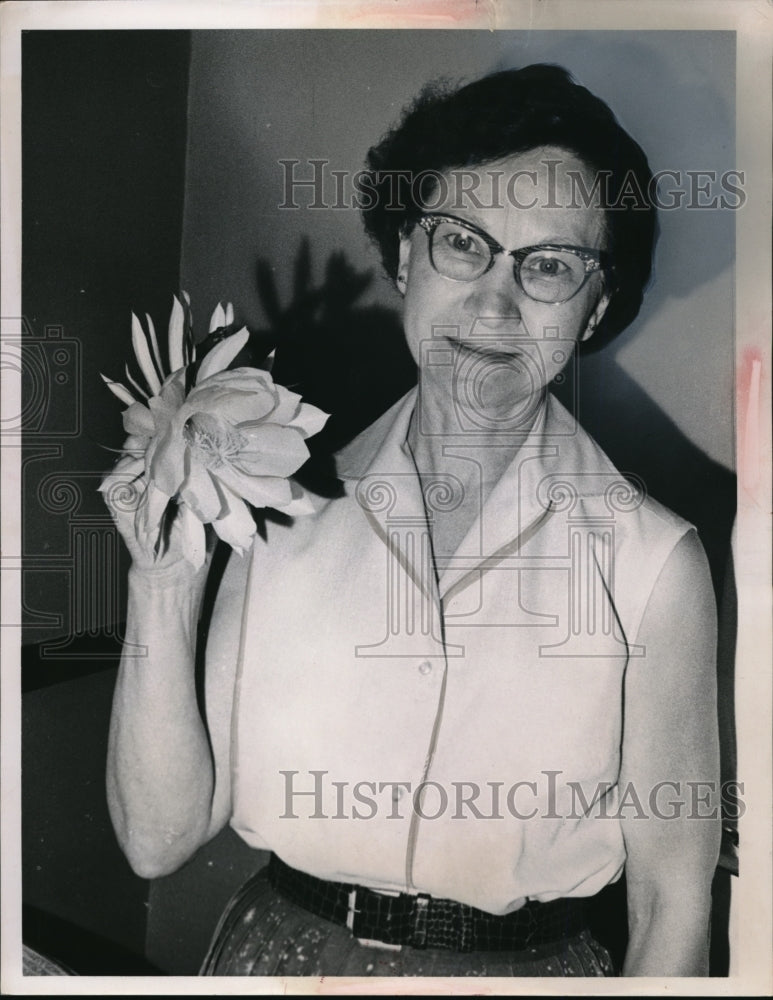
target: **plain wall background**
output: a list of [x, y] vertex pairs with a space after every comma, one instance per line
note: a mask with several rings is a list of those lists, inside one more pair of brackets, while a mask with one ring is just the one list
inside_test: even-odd
[[[178, 282], [183, 195], [189, 34], [185, 32], [33, 31], [23, 35], [22, 228], [23, 254], [22, 304], [27, 338], [21, 350], [23, 406], [24, 621], [22, 744], [22, 868], [25, 942], [86, 972], [148, 971], [136, 958], [144, 953], [149, 886], [131, 871], [114, 838], [107, 811], [104, 782], [109, 715], [119, 646], [105, 634], [125, 616], [123, 583], [127, 566], [96, 484], [116, 457], [104, 448], [122, 444], [121, 407], [102, 384], [99, 371], [119, 378], [131, 351], [130, 313], [142, 309], [166, 317]], [[91, 538], [103, 541], [91, 558], [77, 547]], [[3, 366], [17, 358], [14, 345], [3, 342]], [[66, 641], [75, 630], [93, 633], [77, 645]]]
[[[131, 311], [150, 312], [163, 332], [179, 279], [185, 156], [186, 104], [190, 37], [188, 32], [136, 31], [28, 31], [22, 38], [22, 303], [27, 339], [22, 355], [23, 503], [23, 619], [25, 644], [115, 625], [125, 614], [118, 540], [97, 486], [122, 442], [121, 406], [102, 383], [99, 373], [121, 380], [125, 363], [131, 361]], [[50, 651], [63, 676], [78, 657], [61, 648]], [[4, 364], [13, 362], [13, 347], [4, 343]], [[95, 545], [93, 556], [77, 549], [80, 544]]]

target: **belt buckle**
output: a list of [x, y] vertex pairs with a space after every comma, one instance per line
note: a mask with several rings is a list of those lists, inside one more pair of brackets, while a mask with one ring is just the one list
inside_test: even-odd
[[389, 943], [377, 940], [359, 937], [357, 934], [357, 917], [360, 912], [357, 906], [357, 896], [358, 890], [356, 887], [349, 892], [346, 926], [359, 943], [366, 947], [398, 952], [402, 950], [402, 945]]
[[414, 907], [412, 918], [412, 947], [419, 949], [425, 949], [427, 946], [428, 923], [430, 895], [420, 893], [415, 896]]

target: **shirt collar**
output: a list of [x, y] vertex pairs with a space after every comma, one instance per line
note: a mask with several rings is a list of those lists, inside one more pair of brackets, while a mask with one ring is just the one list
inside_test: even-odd
[[368, 473], [401, 471], [407, 459], [413, 469], [407, 445], [407, 435], [419, 388], [415, 386], [373, 423], [339, 451], [336, 456], [336, 469], [340, 479], [359, 479]]
[[[462, 585], [468, 577], [510, 555], [517, 555], [521, 546], [556, 512], [570, 513], [579, 500], [595, 497], [607, 500], [611, 486], [623, 486], [625, 481], [591, 437], [583, 431], [575, 417], [549, 393], [532, 427], [521, 442], [513, 441], [513, 459], [485, 501], [481, 515], [472, 523], [455, 556], [438, 567], [442, 594]], [[419, 519], [425, 517], [420, 484], [406, 440], [418, 393], [416, 386], [336, 455], [337, 471], [342, 480], [358, 480], [357, 499], [369, 520], [386, 541], [388, 517], [409, 515]], [[397, 502], [380, 503], [385, 485], [389, 483]], [[374, 504], [367, 503], [368, 489], [373, 491]]]

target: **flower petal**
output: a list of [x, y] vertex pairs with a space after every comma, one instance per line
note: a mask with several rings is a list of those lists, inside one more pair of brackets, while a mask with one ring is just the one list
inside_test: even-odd
[[133, 455], [137, 457], [142, 457], [149, 443], [149, 439], [145, 436], [129, 434], [125, 440], [122, 447], [124, 453], [128, 455]]
[[127, 454], [119, 460], [110, 472], [105, 475], [97, 489], [101, 493], [109, 493], [117, 484], [127, 485], [144, 473], [144, 463], [142, 459]]
[[294, 495], [292, 500], [281, 508], [282, 512], [290, 516], [303, 516], [315, 513], [315, 507], [309, 494], [296, 483], [293, 483], [293, 488], [299, 490], [298, 495]]
[[180, 497], [194, 512], [203, 523], [209, 523], [220, 517], [224, 510], [224, 503], [222, 495], [213, 480], [212, 474], [197, 461], [193, 460], [190, 464], [190, 468], [179, 490]]
[[148, 478], [170, 497], [177, 493], [186, 475], [185, 462], [187, 445], [175, 426], [170, 425], [160, 436], [152, 439], [146, 452], [145, 461]]
[[202, 566], [206, 557], [206, 535], [203, 523], [198, 519], [193, 511], [185, 504], [181, 504], [178, 509], [179, 525], [184, 556], [197, 570]]
[[[283, 386], [275, 384], [271, 379], [272, 386], [277, 398], [277, 402], [275, 411], [271, 418], [271, 422], [285, 425], [290, 423], [299, 412], [301, 405], [301, 396]], [[271, 376], [267, 376], [269, 380]]]
[[204, 358], [200, 365], [196, 380], [197, 385], [210, 376], [226, 368], [247, 343], [249, 336], [248, 330], [245, 326], [239, 332], [227, 337], [214, 347]]
[[178, 370], [166, 378], [162, 386], [158, 397], [153, 397], [163, 400], [165, 406], [174, 409], [178, 409], [182, 405], [186, 397], [185, 382], [185, 370]]
[[110, 390], [120, 401], [129, 406], [137, 402], [134, 396], [122, 384], [110, 379], [103, 374], [99, 373], [102, 379]]
[[[199, 381], [193, 391], [199, 392], [215, 386], [249, 392], [256, 391], [256, 387], [263, 391], [270, 393], [273, 397], [278, 398], [279, 388], [273, 381], [270, 374], [260, 369], [242, 366], [237, 368], [222, 370], [207, 375], [205, 379]], [[223, 341], [215, 347], [208, 357], [227, 341]], [[234, 338], [240, 334], [233, 334]]]
[[147, 438], [155, 434], [156, 427], [151, 410], [146, 406], [139, 402], [135, 402], [124, 411], [122, 415], [124, 428], [128, 435], [136, 435]]
[[286, 477], [292, 475], [310, 456], [301, 432], [292, 428], [281, 427], [275, 424], [265, 423], [254, 426], [240, 426], [239, 432], [247, 443], [231, 463], [236, 469], [248, 475], [261, 475]]
[[152, 353], [159, 376], [163, 378], [164, 371], [159, 350], [154, 324], [150, 315], [147, 313], [145, 314], [148, 328], [150, 345], [151, 345]]
[[227, 422], [235, 427], [245, 426], [249, 428], [256, 427], [268, 422], [280, 424], [282, 422], [275, 419], [275, 401], [271, 395], [260, 391], [247, 393], [239, 392], [223, 392], [213, 393], [207, 401], [207, 405], [202, 408], [213, 413], [220, 413]]
[[128, 364], [125, 364], [125, 373], [127, 380], [135, 391], [144, 399], [148, 399], [148, 393], [138, 384], [129, 371]]
[[162, 387], [160, 394], [151, 398], [147, 404], [153, 416], [156, 433], [164, 431], [177, 416], [181, 425], [185, 419], [184, 409], [185, 391], [184, 385], [185, 371], [180, 370], [167, 379]]
[[207, 379], [203, 385], [195, 387], [186, 399], [186, 408], [191, 411], [211, 413], [233, 425], [261, 423], [268, 418], [274, 423], [284, 423], [275, 417], [277, 397], [272, 390], [264, 387], [260, 381], [251, 379], [231, 380], [222, 377], [230, 373], [220, 373]]
[[309, 437], [319, 432], [324, 426], [329, 418], [329, 415], [317, 407], [307, 403], [302, 403], [298, 414], [286, 426], [299, 429], [304, 437]]
[[135, 516], [135, 529], [139, 538], [146, 540], [154, 545], [157, 537], [159, 528], [170, 499], [170, 497], [157, 487], [153, 482], [149, 482], [139, 503]]
[[225, 316], [225, 312], [221, 303], [219, 301], [211, 316], [208, 333], [211, 333], [226, 326]]
[[184, 342], [183, 346], [184, 364], [187, 365], [196, 360], [196, 346], [193, 337], [193, 319], [190, 296], [184, 289], [181, 296], [185, 303], [183, 307], [184, 313]]
[[145, 334], [139, 320], [136, 315], [132, 312], [132, 342], [137, 361], [152, 395], [156, 395], [162, 386], [153, 362]]
[[256, 508], [269, 507], [281, 509], [293, 499], [291, 486], [288, 480], [280, 477], [260, 476], [247, 477], [239, 474], [235, 469], [225, 466], [218, 470], [217, 479], [222, 489], [246, 500]]
[[223, 517], [213, 522], [214, 529], [220, 538], [242, 553], [250, 546], [257, 530], [254, 518], [243, 500], [226, 490], [226, 496], [228, 507], [228, 513]]
[[173, 295], [173, 304], [168, 327], [168, 351], [170, 370], [174, 372], [185, 366], [184, 353], [185, 325], [183, 308], [177, 297]]

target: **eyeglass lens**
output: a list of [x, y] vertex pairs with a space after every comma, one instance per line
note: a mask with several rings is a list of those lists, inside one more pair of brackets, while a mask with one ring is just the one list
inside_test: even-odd
[[[523, 291], [537, 301], [554, 303], [564, 301], [573, 296], [586, 280], [587, 275], [584, 261], [573, 252], [542, 249], [538, 249], [526, 256], [519, 267], [515, 262], [516, 273]], [[493, 254], [485, 240], [473, 231], [454, 223], [442, 221], [432, 231], [430, 239], [430, 251], [432, 264], [440, 274], [455, 280], [470, 281], [480, 277], [489, 267]]]

